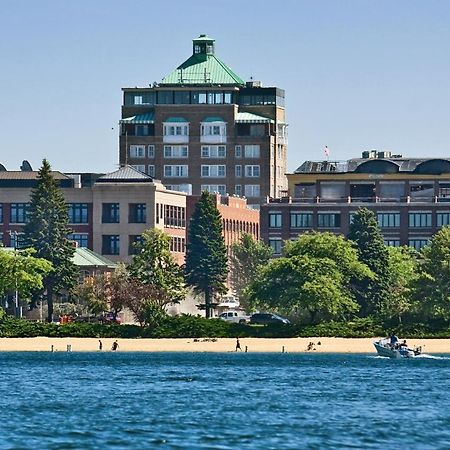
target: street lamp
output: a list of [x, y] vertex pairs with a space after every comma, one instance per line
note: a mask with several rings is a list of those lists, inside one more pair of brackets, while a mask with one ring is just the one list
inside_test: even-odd
[[[15, 287], [15, 316], [22, 317], [22, 311], [20, 307], [19, 306], [18, 287], [17, 266], [16, 268], [17, 256], [17, 248], [18, 232], [16, 231], [9, 230], [9, 233], [11, 241], [13, 241], [14, 245], [14, 265]], [[13, 238], [14, 235], [14, 240]]]

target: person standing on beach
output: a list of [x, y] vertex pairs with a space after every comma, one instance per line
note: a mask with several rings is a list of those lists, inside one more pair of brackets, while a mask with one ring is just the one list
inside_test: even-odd
[[99, 342], [99, 350], [102, 351], [103, 345], [101, 340], [97, 341]]
[[119, 345], [117, 341], [117, 340], [113, 342], [111, 350], [114, 351], [116, 351], [118, 349]]
[[236, 347], [235, 351], [237, 352], [238, 350], [242, 351], [239, 339], [240, 338], [236, 338]]

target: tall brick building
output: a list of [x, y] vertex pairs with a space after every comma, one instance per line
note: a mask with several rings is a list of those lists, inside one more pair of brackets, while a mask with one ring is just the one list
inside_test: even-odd
[[170, 189], [183, 191], [198, 196], [203, 190], [207, 191], [246, 197], [250, 206], [258, 207], [266, 196], [277, 197], [287, 186], [286, 173], [287, 128], [285, 120], [284, 90], [274, 87], [262, 87], [260, 82], [252, 81], [246, 83], [215, 55], [214, 39], [202, 35], [193, 41], [193, 54], [160, 82], [150, 87], [123, 88], [123, 100], [120, 136], [120, 164], [127, 164], [160, 180]]

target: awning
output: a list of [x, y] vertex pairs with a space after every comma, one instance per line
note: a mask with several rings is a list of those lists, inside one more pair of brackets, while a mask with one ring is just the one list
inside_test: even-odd
[[125, 118], [120, 120], [119, 123], [124, 124], [153, 124], [154, 122], [154, 114], [152, 111], [151, 113], [147, 113], [133, 116], [131, 117]]
[[189, 121], [183, 117], [178, 117], [174, 116], [173, 117], [169, 117], [166, 119], [162, 121], [165, 123], [188, 123]]
[[272, 119], [262, 116], [257, 115], [252, 113], [244, 112], [239, 112], [236, 114], [235, 121], [237, 123], [275, 123]]
[[202, 123], [217, 122], [225, 122], [225, 121], [222, 117], [212, 116], [208, 116], [210, 117], [205, 117], [202, 121]]

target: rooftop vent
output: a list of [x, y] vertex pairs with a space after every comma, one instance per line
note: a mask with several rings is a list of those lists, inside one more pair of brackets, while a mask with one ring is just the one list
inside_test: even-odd
[[251, 80], [246, 82], [246, 87], [252, 88], [253, 87], [260, 87], [262, 86], [262, 82], [257, 80]]

